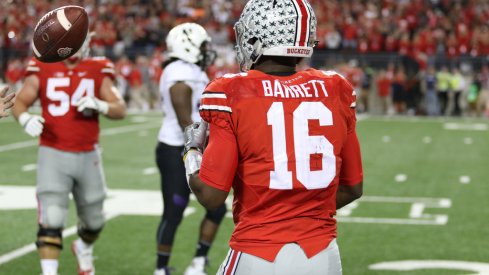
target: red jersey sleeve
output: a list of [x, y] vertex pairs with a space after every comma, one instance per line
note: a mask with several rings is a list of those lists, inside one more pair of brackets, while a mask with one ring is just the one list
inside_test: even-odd
[[357, 184], [363, 181], [363, 174], [362, 161], [360, 147], [355, 129], [348, 134], [341, 153], [342, 162], [339, 180], [339, 185], [347, 185], [352, 186]]
[[37, 59], [33, 58], [28, 62], [28, 64], [24, 73], [24, 77], [26, 77], [32, 75], [38, 75], [41, 70], [41, 65], [38, 63], [40, 63]]
[[104, 76], [108, 77], [113, 80], [115, 80], [116, 77], [115, 72], [115, 67], [113, 63], [109, 59], [102, 57], [100, 58], [94, 58], [94, 60], [98, 61], [101, 67], [101, 72]]
[[356, 131], [356, 93], [352, 85], [342, 76], [340, 80], [341, 94], [341, 99], [343, 103], [347, 119], [348, 130], [347, 131], [347, 137], [341, 152], [341, 156], [342, 162], [339, 181], [339, 185], [355, 185], [363, 181], [363, 171], [360, 147]]
[[199, 108], [200, 115], [203, 119], [209, 123], [214, 124], [222, 128], [227, 129], [232, 129], [232, 118], [231, 120], [232, 109], [229, 103], [227, 95], [225, 91], [226, 87], [226, 79], [222, 78], [219, 78], [210, 83], [206, 88], [202, 96], [201, 100], [201, 104]]
[[199, 176], [203, 182], [210, 186], [224, 191], [229, 192], [232, 186], [238, 162], [238, 146], [233, 132], [229, 129], [222, 128], [214, 124], [210, 124], [209, 143], [204, 152], [203, 158], [200, 171]]
[[233, 129], [232, 116], [232, 108], [229, 102], [226, 88], [229, 80], [225, 78], [219, 78], [210, 83], [206, 88], [201, 99], [201, 104], [199, 109], [201, 118], [210, 124], [209, 143], [204, 152], [201, 168], [199, 175], [202, 181], [211, 186], [224, 191], [229, 192], [232, 186], [238, 162], [238, 147], [235, 135]]

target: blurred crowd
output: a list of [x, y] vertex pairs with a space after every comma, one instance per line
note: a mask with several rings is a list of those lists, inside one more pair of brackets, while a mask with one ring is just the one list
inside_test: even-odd
[[[309, 0], [314, 7], [318, 22], [317, 38], [319, 51], [333, 52], [337, 54], [352, 52], [368, 55], [383, 52], [393, 53], [410, 58], [418, 64], [419, 72], [407, 75], [401, 66], [386, 61], [383, 68], [370, 68], [367, 63], [361, 67], [335, 63], [335, 69], [344, 70], [352, 82], [359, 82], [358, 87], [369, 86], [379, 94], [380, 103], [387, 93], [395, 113], [438, 114], [451, 114], [470, 113], [470, 101], [478, 101], [473, 113], [484, 113], [487, 84], [487, 66], [465, 70], [458, 64], [445, 69], [440, 66], [433, 68], [435, 57], [451, 60], [466, 56], [484, 58], [489, 52], [489, 1], [480, 0]], [[213, 45], [219, 57], [209, 71], [211, 78], [230, 72], [237, 72], [233, 50], [234, 38], [233, 26], [247, 0], [81, 0], [77, 1], [59, 0], [0, 0], [0, 78], [13, 85], [21, 80], [25, 63], [30, 54], [30, 41], [35, 23], [46, 12], [60, 6], [73, 4], [85, 7], [91, 18], [91, 29], [95, 34], [91, 44], [93, 55], [105, 55], [116, 63], [120, 86], [132, 108], [144, 110], [157, 108], [158, 102], [157, 82], [161, 73], [161, 64], [165, 59], [165, 37], [173, 26], [182, 22], [191, 21], [203, 24], [213, 39]], [[446, 90], [444, 80], [460, 74], [464, 77], [460, 88], [450, 84]], [[446, 100], [437, 91], [448, 91]], [[435, 85], [426, 81], [436, 75]], [[461, 110], [449, 111], [445, 108], [461, 108]], [[368, 111], [368, 104], [364, 103], [363, 111]], [[427, 91], [436, 90], [436, 97]], [[468, 92], [475, 87], [477, 92]], [[451, 75], [444, 78], [438, 75]], [[429, 103], [436, 98], [436, 103]], [[420, 92], [407, 93], [412, 90]]]
[[370, 67], [358, 67], [358, 60], [350, 60], [349, 62], [337, 65], [336, 69], [343, 75], [350, 80], [357, 93], [357, 109], [359, 113], [367, 113], [389, 115], [416, 115], [439, 116], [458, 116], [489, 117], [489, 66], [484, 65], [479, 72], [474, 72], [467, 63], [460, 66], [443, 66], [438, 70], [431, 66], [414, 74], [409, 74], [400, 64], [389, 63], [386, 68], [375, 69]]

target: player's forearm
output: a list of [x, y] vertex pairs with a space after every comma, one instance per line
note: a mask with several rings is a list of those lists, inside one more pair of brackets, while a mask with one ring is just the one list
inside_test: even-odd
[[338, 188], [336, 195], [336, 209], [339, 209], [347, 205], [357, 199], [361, 197], [363, 193], [363, 183], [359, 183], [357, 184], [352, 186], [340, 185]]
[[12, 109], [12, 114], [18, 121], [19, 116], [23, 113], [28, 111], [29, 106], [28, 106], [23, 102], [19, 100], [17, 100], [17, 101]]
[[126, 105], [123, 100], [119, 100], [121, 101], [111, 102], [109, 102], [108, 105], [109, 106], [108, 113], [105, 115], [109, 118], [114, 119], [123, 119], [126, 115], [127, 111]]
[[209, 210], [215, 210], [224, 203], [227, 197], [228, 193], [224, 191], [213, 188], [204, 183], [199, 177], [199, 171], [198, 171], [189, 176], [189, 186], [199, 202], [204, 207]]
[[[203, 187], [204, 183], [202, 182], [198, 176], [199, 171], [198, 171], [193, 174], [189, 176], [189, 186], [192, 191], [192, 193], [196, 196], [199, 203], [203, 205], [206, 209], [213, 209], [212, 201], [209, 200], [205, 195]], [[217, 208], [219, 205], [214, 206]]]
[[184, 105], [174, 106], [175, 113], [177, 117], [178, 122], [183, 131], [185, 128], [193, 123], [191, 116], [191, 110], [192, 112], [191, 106], [187, 106], [186, 104], [182, 104]]

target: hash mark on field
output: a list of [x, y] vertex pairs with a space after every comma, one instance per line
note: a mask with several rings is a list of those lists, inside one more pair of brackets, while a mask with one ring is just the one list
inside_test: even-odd
[[34, 171], [37, 169], [37, 164], [33, 163], [35, 164], [29, 164], [23, 165], [21, 169], [23, 172], [27, 172]]
[[391, 141], [391, 137], [389, 136], [383, 136], [382, 139], [383, 142], [386, 143], [390, 142]]
[[144, 137], [148, 136], [148, 131], [144, 130], [145, 131], [140, 131], [138, 134], [139, 137]]
[[143, 171], [143, 175], [152, 175], [157, 173], [158, 171], [156, 167], [148, 167], [150, 168], [145, 168]]
[[395, 181], [398, 182], [405, 182], [407, 179], [407, 175], [403, 174], [399, 174], [395, 176]]
[[424, 142], [422, 143], [428, 144], [432, 142], [432, 138], [428, 136], [424, 136], [426, 137], [423, 137], [422, 141]]
[[469, 137], [465, 137], [464, 140], [464, 144], [469, 145], [473, 144], [473, 139]]
[[470, 176], [462, 175], [464, 176], [460, 176], [459, 181], [462, 184], [468, 184], [472, 181], [471, 180]]

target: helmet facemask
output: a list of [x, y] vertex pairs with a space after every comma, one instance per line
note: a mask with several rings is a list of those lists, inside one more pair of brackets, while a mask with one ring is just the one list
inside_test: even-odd
[[208, 41], [204, 41], [200, 47], [200, 51], [201, 53], [199, 57], [199, 60], [198, 65], [203, 69], [201, 70], [206, 70], [207, 68], [213, 64], [216, 59], [217, 55], [216, 51], [215, 51], [210, 48], [210, 44]]

